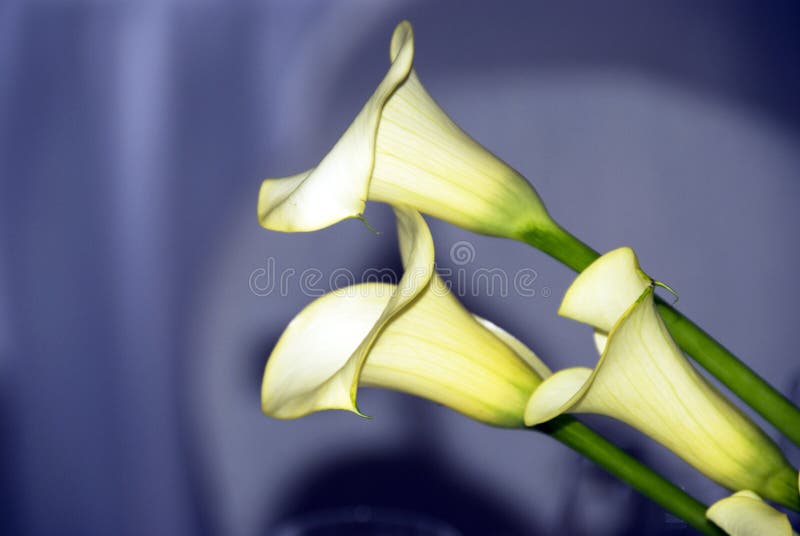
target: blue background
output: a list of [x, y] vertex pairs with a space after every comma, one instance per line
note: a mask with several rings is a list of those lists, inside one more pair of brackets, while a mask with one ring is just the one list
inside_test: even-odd
[[[785, 393], [798, 399], [797, 321], [800, 178], [800, 19], [795, 2], [338, 2], [6, 0], [0, 8], [0, 533], [25, 535], [164, 534], [272, 535], [321, 511], [404, 512], [438, 520], [464, 534], [679, 534], [685, 527], [560, 445], [538, 434], [492, 429], [407, 395], [364, 390], [360, 405], [374, 420], [330, 412], [290, 422], [272, 421], [259, 412], [259, 382], [269, 350], [290, 318], [312, 299], [295, 288], [265, 296], [251, 290], [251, 275], [275, 258], [277, 270], [346, 268], [357, 274], [370, 267], [399, 268], [391, 212], [372, 204], [366, 215], [383, 233], [376, 237], [355, 220], [313, 234], [285, 235], [262, 230], [254, 217], [260, 180], [295, 173], [314, 165], [345, 129], [386, 70], [391, 29], [403, 17], [415, 24], [417, 73], [432, 95], [463, 128], [533, 181], [555, 218], [599, 251], [631, 244], [648, 272], [679, 290], [681, 308]], [[554, 368], [595, 362], [588, 329], [554, 315], [572, 273], [522, 244], [476, 236], [432, 220], [440, 266], [459, 270], [448, 253], [456, 242], [468, 240], [476, 253], [467, 268], [535, 269], [537, 296], [463, 295], [466, 305], [520, 337]], [[666, 451], [623, 426], [596, 417], [590, 421], [706, 502], [726, 494]]]

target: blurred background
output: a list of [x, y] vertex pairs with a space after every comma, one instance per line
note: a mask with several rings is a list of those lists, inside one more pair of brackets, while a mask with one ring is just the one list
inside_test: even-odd
[[[434, 98], [464, 129], [531, 180], [558, 221], [601, 252], [625, 244], [638, 250], [644, 269], [678, 289], [681, 308], [785, 393], [798, 400], [797, 322], [800, 210], [800, 19], [797, 2], [682, 1], [648, 2], [198, 1], [6, 0], [0, 4], [0, 533], [27, 535], [299, 535], [332, 520], [412, 521], [422, 535], [688, 534], [684, 525], [544, 435], [493, 429], [421, 400], [395, 393], [362, 390], [359, 404], [374, 420], [330, 412], [288, 422], [267, 419], [259, 410], [259, 385], [268, 354], [286, 324], [314, 296], [298, 282], [304, 269], [322, 272], [314, 290], [328, 290], [369, 268], [399, 268], [392, 216], [385, 206], [369, 205], [366, 216], [382, 233], [376, 237], [355, 220], [315, 233], [288, 236], [260, 229], [254, 213], [261, 179], [292, 174], [315, 165], [354, 117], [387, 69], [389, 39], [396, 22], [409, 18], [416, 30], [416, 70]], [[554, 314], [573, 273], [522, 244], [476, 236], [431, 220], [442, 270], [530, 270], [534, 293], [462, 292], [462, 302], [528, 343], [552, 368], [595, 364], [589, 329]], [[706, 502], [726, 493], [638, 433], [605, 419], [587, 419]], [[464, 241], [472, 249], [466, 260], [452, 253]], [[270, 289], [268, 274], [286, 276]]]

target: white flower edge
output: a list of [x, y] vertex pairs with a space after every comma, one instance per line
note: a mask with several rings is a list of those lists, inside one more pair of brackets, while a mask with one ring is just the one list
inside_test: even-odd
[[411, 73], [414, 53], [413, 31], [409, 22], [403, 20], [394, 31], [391, 43], [391, 65], [387, 73], [363, 108], [332, 149], [315, 168], [289, 177], [263, 180], [259, 194], [258, 205], [258, 217], [262, 226], [269, 229], [288, 232], [311, 231], [322, 229], [344, 219], [361, 215], [364, 210], [374, 163], [377, 131], [383, 107], [391, 95]]
[[351, 217], [361, 218], [367, 200], [409, 207], [477, 233], [525, 240], [533, 236], [546, 243], [563, 232], [549, 215], [534, 188], [524, 177], [472, 138], [455, 123], [426, 91], [413, 69], [414, 43], [411, 25], [404, 21], [394, 30], [390, 50], [391, 66], [374, 93], [330, 151], [314, 169], [285, 178], [268, 178], [262, 182], [258, 203], [258, 220], [264, 228], [285, 232], [314, 231]]
[[279, 340], [268, 361], [262, 385], [262, 409], [266, 414], [279, 418], [295, 418], [322, 409], [342, 409], [357, 412], [356, 397], [359, 374], [372, 344], [386, 323], [428, 285], [434, 271], [434, 256], [433, 241], [427, 226], [418, 212], [396, 207], [399, 241], [405, 272], [398, 285], [369, 283], [330, 293], [312, 302], [292, 320]]
[[603, 332], [608, 333], [616, 322], [637, 298], [652, 284], [652, 280], [639, 267], [638, 260], [633, 250], [629, 247], [621, 247], [605, 254], [580, 273], [567, 290], [558, 311], [560, 315], [592, 326]]
[[349, 410], [363, 416], [355, 400], [359, 384], [399, 390], [434, 400], [473, 418], [496, 426], [513, 427], [523, 426], [524, 409], [531, 392], [550, 371], [524, 344], [494, 324], [467, 312], [433, 271], [432, 239], [423, 218], [414, 210], [396, 209], [401, 252], [406, 270], [399, 285], [368, 283], [337, 290], [314, 301], [298, 314], [285, 330], [268, 361], [262, 386], [262, 410], [269, 416], [288, 419], [327, 409]]
[[[665, 446], [710, 478], [730, 489], [751, 489], [772, 500], [788, 505], [796, 502], [786, 485], [791, 477], [793, 489], [798, 475], [771, 439], [695, 370], [676, 345], [655, 308], [653, 283], [640, 270], [634, 254], [626, 247], [605, 254], [578, 277], [564, 299], [572, 301], [569, 314], [602, 329], [595, 332], [595, 343], [602, 354], [594, 369], [579, 367], [560, 370], [544, 381], [529, 399], [525, 414], [525, 424], [535, 425], [566, 412], [601, 414], [626, 422]], [[637, 290], [637, 286], [645, 289], [619, 314], [620, 301], [615, 289], [625, 296]], [[620, 315], [610, 327], [605, 320], [611, 314], [602, 307]]]
[[762, 500], [755, 492], [744, 490], [735, 493], [714, 503], [706, 512], [706, 517], [731, 536], [789, 536], [796, 535], [792, 528], [786, 515], [773, 508]]

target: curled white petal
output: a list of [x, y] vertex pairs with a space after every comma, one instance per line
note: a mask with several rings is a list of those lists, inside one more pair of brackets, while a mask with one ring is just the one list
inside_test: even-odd
[[[797, 503], [796, 493], [792, 489], [797, 475], [774, 443], [735, 406], [728, 401], [693, 368], [670, 336], [655, 307], [653, 289], [639, 270], [634, 254], [625, 248], [603, 256], [576, 280], [577, 289], [570, 288], [566, 293], [570, 297], [569, 314], [609, 332], [606, 338], [602, 332], [596, 334], [596, 343], [602, 354], [594, 370], [579, 368], [562, 370], [545, 380], [533, 394], [526, 409], [526, 425], [539, 424], [565, 412], [602, 414], [626, 422], [664, 445], [707, 476], [731, 489], [752, 489], [771, 499], [788, 504]], [[619, 299], [613, 290], [618, 283], [621, 294], [628, 296], [644, 283], [644, 289], [619, 313]], [[618, 316], [610, 327], [606, 321], [610, 313], [602, 310], [604, 305]]]
[[602, 331], [607, 333], [629, 307], [651, 283], [650, 278], [640, 270], [635, 253], [628, 247], [622, 247], [605, 254], [593, 263], [577, 277], [567, 291], [559, 309], [559, 315], [591, 325]]
[[300, 174], [280, 179], [268, 179], [263, 181], [259, 195], [258, 212], [260, 223], [266, 228], [284, 231], [311, 231], [326, 227], [343, 219], [361, 214], [364, 208], [374, 161], [375, 140], [382, 110], [387, 100], [411, 72], [413, 56], [413, 34], [409, 23], [403, 22], [395, 30], [392, 40], [392, 65], [383, 80], [352, 123], [330, 151], [315, 168]]
[[531, 393], [549, 371], [524, 345], [490, 322], [472, 316], [457, 300], [433, 271], [433, 247], [429, 231], [418, 212], [399, 208], [396, 212], [405, 273], [398, 286], [377, 283], [358, 285], [326, 295], [310, 304], [288, 326], [269, 359], [262, 384], [262, 409], [266, 414], [280, 418], [294, 418], [323, 409], [343, 409], [357, 412], [356, 395], [359, 384], [399, 390], [434, 400], [480, 421], [499, 426], [522, 426], [525, 405]]
[[313, 302], [291, 321], [274, 349], [268, 362], [262, 385], [262, 409], [266, 414], [280, 418], [293, 418], [324, 409], [344, 409], [356, 411], [353, 391], [358, 372], [359, 356], [357, 351], [377, 322], [395, 290], [394, 285], [376, 284], [363, 285], [351, 294], [331, 293]]
[[755, 493], [744, 489], [716, 502], [706, 511], [706, 517], [721, 528], [731, 536], [792, 536], [794, 533], [787, 516], [768, 505]]
[[527, 405], [525, 415], [525, 421], [527, 425], [531, 426], [545, 422], [569, 410], [574, 410], [574, 405], [590, 386], [588, 381], [592, 374], [592, 370], [584, 367], [575, 367], [561, 370], [549, 377], [532, 396]]
[[390, 47], [391, 67], [379, 86], [341, 138], [314, 169], [290, 177], [264, 180], [259, 194], [258, 215], [261, 226], [280, 231], [312, 231], [331, 225], [343, 219], [362, 215], [367, 199], [398, 205], [406, 205], [463, 227], [486, 234], [517, 237], [532, 229], [549, 229], [553, 224], [535, 191], [525, 179], [462, 131], [441, 109], [425, 90], [412, 68], [414, 49], [413, 33], [409, 22], [401, 22], [395, 30]]
[[385, 324], [408, 303], [427, 288], [434, 271], [434, 257], [433, 242], [428, 227], [417, 212], [397, 208], [398, 232], [405, 273], [397, 286], [384, 284], [365, 284], [344, 292], [332, 293], [314, 301], [290, 323], [276, 346], [268, 363], [262, 386], [262, 407], [265, 413], [280, 417], [294, 417], [320, 409], [348, 409], [356, 411], [355, 398], [359, 374], [371, 345]]

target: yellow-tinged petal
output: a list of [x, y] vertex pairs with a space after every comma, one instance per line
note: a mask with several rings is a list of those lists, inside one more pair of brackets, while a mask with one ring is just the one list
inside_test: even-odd
[[776, 510], [767, 504], [755, 493], [746, 490], [737, 492], [730, 496], [716, 502], [706, 511], [706, 517], [721, 528], [731, 536], [792, 536], [794, 533], [786, 515]]
[[574, 404], [578, 401], [588, 387], [588, 382], [592, 376], [592, 369], [581, 367], [574, 367], [558, 371], [551, 376], [537, 389], [540, 393], [534, 393], [527, 405], [525, 413], [525, 421], [528, 426], [533, 426], [547, 421], [567, 411], [578, 412]]
[[369, 349], [379, 332], [391, 318], [428, 286], [434, 271], [434, 252], [431, 234], [418, 212], [396, 208], [400, 246], [405, 272], [398, 285], [364, 285], [326, 295], [310, 304], [291, 322], [278, 342], [267, 365], [262, 386], [262, 407], [265, 413], [279, 417], [292, 418], [322, 409], [346, 409], [357, 411], [355, 400], [359, 373]]
[[345, 218], [362, 215], [366, 199], [408, 206], [476, 232], [519, 239], [524, 232], [549, 230], [554, 226], [535, 191], [523, 177], [467, 135], [446, 115], [425, 90], [412, 68], [414, 45], [411, 25], [404, 21], [395, 29], [390, 48], [391, 68], [364, 107], [333, 148], [314, 169], [291, 177], [263, 180], [258, 203], [259, 222], [266, 228], [281, 231], [312, 231], [328, 226]]
[[262, 384], [262, 409], [266, 414], [280, 418], [295, 418], [322, 409], [344, 409], [357, 411], [351, 392], [357, 381], [357, 351], [378, 320], [396, 288], [391, 285], [367, 284], [348, 294], [333, 293], [328, 294], [313, 302], [291, 321], [270, 356]]
[[398, 25], [392, 39], [392, 63], [386, 75], [353, 122], [327, 155], [311, 170], [290, 177], [263, 180], [258, 201], [258, 215], [261, 225], [269, 229], [284, 231], [312, 231], [326, 227], [343, 219], [361, 214], [364, 208], [374, 161], [375, 139], [381, 112], [387, 100], [410, 73], [413, 59], [413, 33], [408, 22]]
[[[578, 277], [567, 293], [569, 316], [588, 322], [602, 330], [610, 330], [606, 338], [603, 333], [596, 334], [596, 344], [603, 352], [595, 369], [576, 368], [559, 371], [542, 383], [532, 396], [526, 409], [525, 421], [530, 425], [541, 423], [565, 412], [602, 414], [624, 421], [661, 443], [709, 477], [731, 489], [751, 489], [770, 499], [789, 505], [797, 505], [796, 473], [773, 442], [735, 406], [728, 401], [693, 368], [670, 336], [655, 307], [653, 289], [648, 277], [641, 273], [632, 251], [624, 247], [603, 256]], [[619, 295], [630, 296], [637, 286], [645, 287], [621, 312]], [[619, 317], [610, 326], [607, 321], [611, 313], [602, 310], [604, 304]]]
[[268, 361], [262, 386], [262, 409], [266, 414], [280, 418], [294, 418], [323, 409], [343, 409], [357, 412], [356, 393], [359, 384], [399, 390], [434, 400], [480, 421], [499, 426], [523, 426], [523, 413], [529, 396], [549, 370], [520, 342], [490, 322], [471, 315], [448, 290], [433, 270], [433, 246], [429, 231], [418, 212], [398, 207], [398, 229], [405, 272], [398, 286], [374, 283], [358, 285], [326, 295], [313, 302], [290, 323]]
[[560, 315], [591, 325], [604, 332], [608, 332], [621, 316], [652, 282], [650, 278], [641, 271], [634, 251], [628, 247], [622, 247], [605, 254], [594, 262], [576, 278], [565, 294], [559, 310]]
[[387, 326], [383, 334], [377, 338], [362, 371], [361, 385], [387, 388], [414, 394], [445, 405], [477, 420], [498, 426], [523, 427], [523, 415], [528, 398], [541, 381], [539, 376], [522, 355], [518, 354], [491, 331], [482, 326], [449, 292], [442, 292], [442, 282], [432, 286]]
[[473, 314], [474, 319], [504, 342], [542, 378], [546, 378], [552, 374], [551, 370], [523, 343], [515, 337], [490, 321]]

